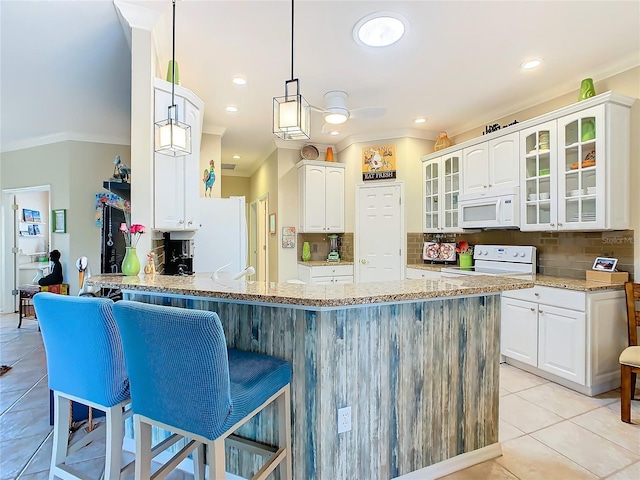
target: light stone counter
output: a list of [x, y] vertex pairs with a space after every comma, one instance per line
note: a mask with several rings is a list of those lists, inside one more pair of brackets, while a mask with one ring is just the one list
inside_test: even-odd
[[434, 264], [428, 264], [420, 263], [418, 264], [407, 264], [405, 267], [410, 268], [433, 271], [435, 272], [439, 272], [443, 267], [448, 266], [454, 266], [456, 265]]
[[319, 260], [321, 261], [298, 261], [298, 264], [301, 265], [312, 267], [317, 266], [333, 266], [352, 265], [355, 263], [347, 261], [332, 262], [324, 260]]
[[570, 290], [589, 292], [590, 291], [613, 290], [619, 290], [624, 288], [624, 283], [615, 283], [611, 284], [607, 283], [588, 281], [585, 279], [580, 279], [542, 275], [536, 275], [534, 278], [534, 284], [537, 286], [543, 286], [557, 288], [562, 288]]
[[142, 275], [132, 277], [119, 274], [105, 274], [90, 277], [86, 282], [88, 285], [136, 292], [195, 297], [207, 297], [224, 300], [319, 307], [338, 307], [410, 301], [498, 293], [507, 290], [530, 288], [534, 285], [532, 281], [506, 277], [489, 277], [481, 276], [449, 277], [437, 280], [429, 279], [405, 280], [401, 281], [327, 285], [272, 284], [257, 282], [212, 280], [210, 274], [197, 274], [190, 276]]

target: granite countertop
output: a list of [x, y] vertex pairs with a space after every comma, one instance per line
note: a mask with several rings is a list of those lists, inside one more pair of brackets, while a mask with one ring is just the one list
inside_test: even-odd
[[318, 266], [334, 266], [349, 265], [353, 265], [353, 262], [346, 261], [332, 262], [324, 260], [311, 260], [309, 261], [298, 261], [298, 265], [303, 265], [311, 267]]
[[421, 300], [450, 297], [497, 293], [507, 290], [523, 289], [533, 287], [533, 281], [504, 277], [490, 277], [482, 276], [410, 280], [351, 284], [315, 285], [282, 284], [226, 280], [213, 281], [210, 274], [203, 273], [189, 276], [144, 275], [134, 276], [124, 276], [120, 274], [106, 274], [94, 276], [85, 281], [87, 285], [106, 288], [113, 288], [132, 291], [202, 297], [240, 301], [320, 307], [333, 307]]
[[[589, 281], [585, 279], [580, 279], [536, 274], [530, 278], [535, 286], [542, 286], [587, 292], [591, 291], [612, 290], [624, 289], [624, 282], [616, 283], [608, 283]], [[439, 271], [447, 265], [427, 264], [407, 264], [406, 267], [433, 271]]]
[[448, 266], [454, 266], [456, 265], [434, 264], [428, 264], [421, 263], [417, 264], [407, 264], [406, 267], [409, 268], [420, 269], [424, 270], [437, 271], [439, 272], [443, 267]]
[[615, 283], [611, 284], [602, 282], [588, 281], [585, 279], [581, 279], [543, 275], [538, 274], [533, 278], [534, 285], [565, 289], [577, 291], [583, 291], [587, 292], [591, 291], [610, 290], [618, 290], [624, 288], [624, 283]]

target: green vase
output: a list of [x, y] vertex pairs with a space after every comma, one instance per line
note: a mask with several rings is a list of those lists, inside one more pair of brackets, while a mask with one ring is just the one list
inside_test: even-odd
[[177, 61], [169, 60], [168, 65], [167, 71], [167, 75], [166, 79], [168, 82], [172, 82], [174, 76], [173, 73], [173, 67], [175, 63], [175, 79], [174, 83], [177, 85], [180, 85], [180, 78], [178, 62]]
[[459, 262], [461, 269], [466, 270], [470, 270], [472, 266], [472, 262], [473, 258], [472, 254], [459, 254]]
[[595, 96], [595, 90], [592, 78], [587, 78], [583, 80], [582, 79], [579, 97], [579, 101], [581, 101]]
[[303, 243], [302, 254], [302, 260], [305, 261], [309, 261], [311, 258], [310, 246], [309, 242], [305, 242]]
[[126, 251], [125, 256], [122, 263], [122, 273], [127, 276], [136, 276], [140, 271], [140, 264], [136, 249], [135, 247], [126, 247]]

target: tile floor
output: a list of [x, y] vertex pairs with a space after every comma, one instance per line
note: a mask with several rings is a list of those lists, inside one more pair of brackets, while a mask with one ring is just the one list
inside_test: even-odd
[[[510, 366], [502, 365], [500, 375], [500, 438], [503, 448], [503, 456], [447, 476], [446, 480], [511, 479], [590, 479], [603, 478], [619, 480], [640, 478], [640, 402], [633, 402], [632, 426], [620, 421], [620, 402], [618, 389], [593, 398], [587, 397]], [[21, 329], [17, 330], [17, 314], [0, 315], [0, 364], [13, 366], [11, 370], [0, 377], [0, 480], [17, 479], [47, 479], [52, 440], [48, 414], [48, 399], [45, 354], [35, 320], [25, 320]], [[102, 470], [104, 442], [96, 442], [77, 453], [73, 461], [77, 469], [97, 478]], [[174, 472], [170, 480], [189, 479], [191, 475]]]

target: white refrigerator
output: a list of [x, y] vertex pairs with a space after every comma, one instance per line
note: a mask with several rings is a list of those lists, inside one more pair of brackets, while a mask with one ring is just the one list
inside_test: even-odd
[[200, 198], [200, 218], [201, 226], [194, 236], [193, 269], [195, 273], [214, 272], [218, 270], [234, 275], [244, 270], [247, 266], [247, 228], [245, 208], [245, 196], [240, 197], [220, 198]]

